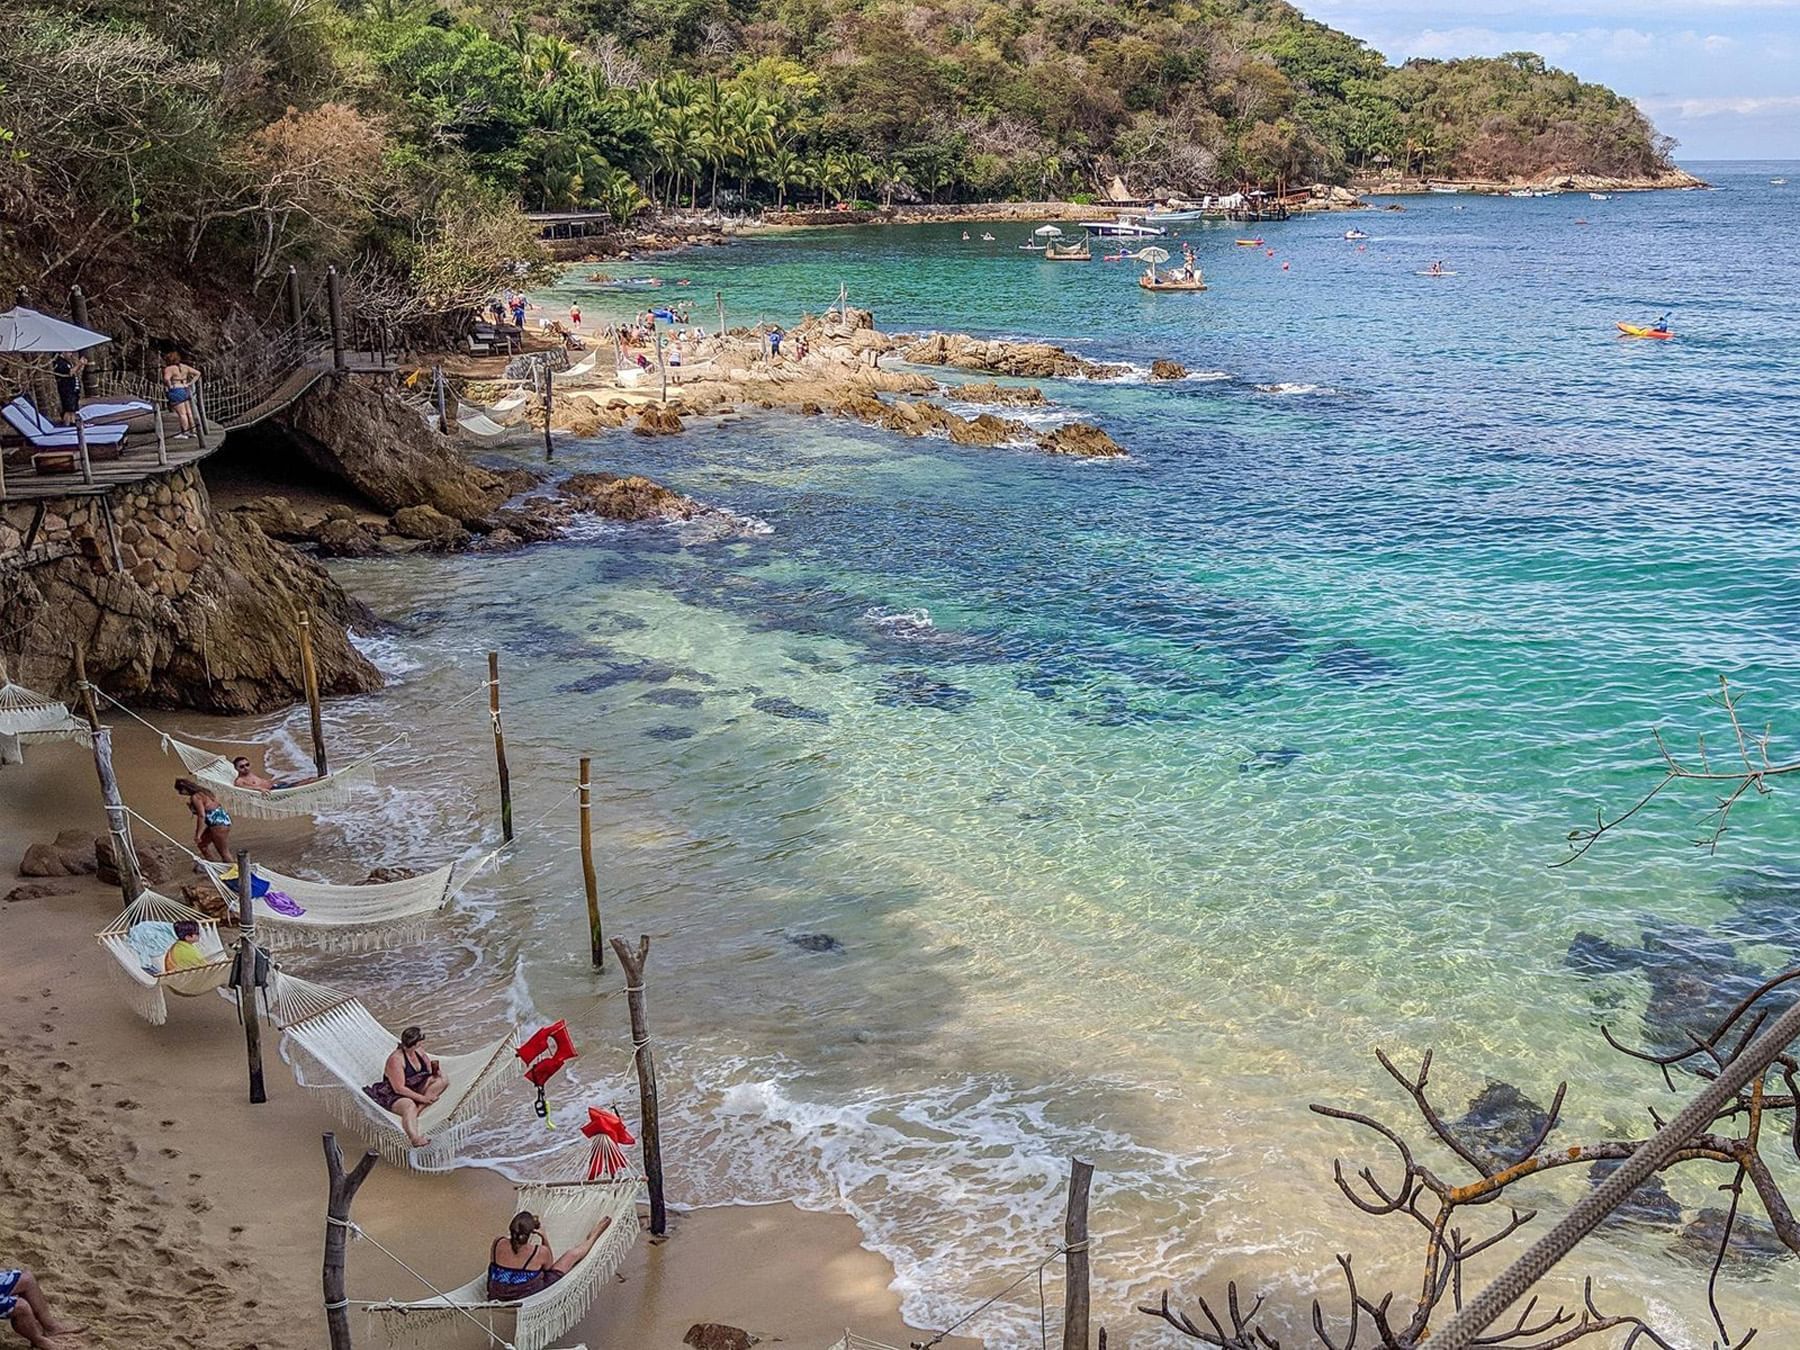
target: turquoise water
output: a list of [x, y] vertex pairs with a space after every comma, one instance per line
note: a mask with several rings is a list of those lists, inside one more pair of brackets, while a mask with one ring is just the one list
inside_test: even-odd
[[[1178, 384], [1049, 382], [1053, 416], [1099, 421], [1132, 455], [1099, 465], [911, 440], [831, 420], [772, 416], [672, 439], [559, 443], [558, 467], [641, 471], [771, 526], [771, 534], [722, 544], [615, 528], [511, 555], [345, 564], [340, 575], [397, 629], [380, 642], [394, 688], [339, 710], [352, 726], [429, 725], [395, 765], [409, 783], [376, 807], [420, 860], [493, 819], [487, 725], [478, 708], [442, 711], [481, 678], [480, 649], [501, 648], [520, 819], [554, 813], [459, 915], [427, 970], [452, 986], [472, 1028], [510, 1008], [570, 1017], [592, 1049], [574, 1080], [592, 1100], [617, 1100], [623, 1010], [588, 976], [568, 788], [577, 754], [595, 754], [602, 886], [612, 931], [653, 934], [651, 1010], [672, 1109], [671, 1189], [685, 1203], [778, 1198], [847, 1206], [896, 1266], [915, 1321], [939, 1326], [1053, 1244], [1068, 1154], [1096, 1160], [1097, 1303], [1116, 1335], [1162, 1344], [1130, 1300], [1237, 1278], [1303, 1313], [1347, 1248], [1365, 1281], [1411, 1281], [1414, 1234], [1352, 1212], [1331, 1190], [1331, 1157], [1380, 1158], [1304, 1105], [1318, 1100], [1407, 1117], [1371, 1052], [1438, 1050], [1433, 1081], [1451, 1114], [1493, 1076], [1545, 1100], [1569, 1078], [1568, 1138], [1640, 1129], [1646, 1103], [1672, 1110], [1659, 1080], [1604, 1048], [1598, 1024], [1647, 1038], [1645, 976], [1569, 968], [1574, 935], [1672, 944], [1663, 974], [1714, 978], [1682, 924], [1728, 936], [1743, 973], [1791, 959], [1797, 821], [1780, 799], [1745, 806], [1716, 857], [1691, 847], [1708, 802], [1675, 795], [1575, 866], [1553, 870], [1570, 827], [1654, 782], [1653, 725], [1681, 743], [1727, 731], [1706, 699], [1724, 673], [1781, 744], [1800, 693], [1800, 527], [1791, 310], [1800, 289], [1800, 188], [1770, 188], [1773, 166], [1701, 166], [1724, 191], [1585, 199], [1405, 198], [1405, 210], [1261, 226], [1268, 251], [1234, 246], [1235, 228], [1194, 231], [1209, 293], [1145, 296], [1125, 263], [1052, 268], [1017, 250], [1017, 226], [988, 246], [939, 227], [800, 232], [638, 265], [742, 322], [823, 307], [842, 285], [887, 330], [936, 328], [1045, 338], [1140, 367], [1166, 355], [1196, 373]], [[1664, 1310], [1680, 1339], [1705, 1343], [1704, 1273], [1670, 1259], [1668, 1234], [1630, 1230], [1593, 1244], [1571, 1271], [1596, 1273], [1611, 1305]], [[1800, 1330], [1800, 1306], [1786, 1278], [1739, 1281], [1730, 1296], [1765, 1336]], [[1036, 1342], [1034, 1285], [979, 1325], [997, 1346]], [[545, 1143], [529, 1123], [504, 1121], [483, 1147], [515, 1159]], [[1671, 311], [1674, 343], [1621, 341], [1612, 326]], [[416, 957], [367, 958], [366, 982], [422, 978]], [[588, 314], [643, 302], [575, 286]], [[1673, 1181], [1691, 1211], [1724, 1177]], [[1545, 1184], [1527, 1198], [1552, 1211], [1573, 1192]], [[376, 851], [356, 817], [344, 819], [345, 846]], [[1439, 257], [1457, 276], [1414, 275]]]

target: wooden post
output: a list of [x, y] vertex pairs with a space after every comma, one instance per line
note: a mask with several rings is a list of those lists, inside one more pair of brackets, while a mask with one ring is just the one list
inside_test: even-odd
[[304, 688], [309, 707], [313, 751], [316, 773], [322, 777], [327, 773], [327, 757], [324, 740], [318, 681], [310, 634], [310, 619], [302, 612], [298, 621], [300, 648]]
[[346, 1253], [350, 1211], [355, 1196], [379, 1158], [377, 1150], [368, 1150], [350, 1173], [344, 1171], [341, 1153], [333, 1132], [323, 1134], [323, 1145], [328, 1170], [329, 1192], [323, 1253], [322, 1284], [330, 1350], [352, 1350], [352, 1344], [346, 1284]]
[[650, 1232], [658, 1237], [666, 1233], [667, 1221], [662, 1168], [659, 1113], [654, 1059], [647, 1033], [643, 974], [650, 943], [648, 935], [641, 935], [635, 952], [619, 937], [610, 941], [625, 973], [630, 1021], [640, 1092], [640, 1129], [644, 1170], [651, 1201]]
[[582, 756], [579, 763], [579, 804], [580, 848], [590, 932], [591, 959], [595, 970], [603, 970], [605, 945], [598, 902], [597, 883], [591, 836], [591, 808], [590, 757]]
[[725, 335], [725, 309], [722, 298], [722, 291], [715, 291], [715, 300], [717, 308], [719, 325], [719, 336], [721, 341]]
[[243, 1052], [250, 1063], [250, 1103], [268, 1102], [268, 1090], [263, 1083], [263, 1022], [256, 1019], [256, 901], [253, 897], [257, 887], [250, 882], [250, 849], [238, 848], [238, 967], [232, 971], [232, 985], [238, 986], [238, 1018], [243, 1024]]
[[304, 319], [300, 280], [295, 266], [289, 265], [285, 282], [285, 287], [289, 324], [291, 328], [297, 331], [302, 327]]
[[333, 371], [341, 373], [347, 369], [344, 342], [341, 290], [341, 279], [336, 268], [334, 264], [327, 269], [327, 284], [328, 310]]
[[91, 485], [94, 479], [85, 432], [85, 423], [77, 416], [75, 423], [82, 476], [84, 484]]
[[1088, 1350], [1090, 1305], [1088, 1215], [1093, 1164], [1075, 1157], [1071, 1163], [1064, 1236], [1065, 1262], [1065, 1284], [1063, 1350]]
[[509, 772], [506, 757], [500, 707], [500, 695], [498, 653], [491, 650], [488, 655], [490, 710], [497, 765], [500, 795], [503, 839], [509, 843], [513, 838], [512, 803]]
[[78, 646], [75, 650], [75, 670], [92, 741], [92, 749], [122, 894], [127, 904], [134, 902], [143, 891], [143, 884], [129, 840], [128, 818], [117, 783], [112, 757], [111, 729], [101, 725], [96, 701], [87, 680], [84, 653]]
[[[70, 292], [70, 309], [72, 321], [78, 326], [85, 329], [90, 329], [88, 300], [79, 284], [72, 286]], [[84, 370], [80, 378], [82, 391], [85, 395], [92, 396], [96, 388], [96, 378], [90, 371]]]
[[163, 412], [163, 399], [157, 398], [154, 403], [155, 426], [157, 445], [157, 461], [159, 467], [168, 467], [168, 457]]
[[205, 390], [207, 380], [203, 377], [194, 382], [191, 389], [194, 418], [194, 434], [197, 448], [202, 452], [206, 451], [207, 421]]
[[257, 1015], [255, 988], [256, 957], [253, 888], [248, 850], [240, 850], [236, 853], [239, 938], [233, 982], [237, 989], [240, 1017], [244, 1027], [249, 1077], [249, 1099], [254, 1105], [267, 1102], [260, 1042], [260, 1022]]
[[438, 417], [438, 429], [441, 434], [448, 434], [450, 429], [447, 411], [446, 382], [441, 363], [434, 367], [434, 382], [436, 406]]
[[547, 463], [553, 458], [551, 423], [553, 408], [553, 372], [547, 356], [543, 363], [544, 389], [544, 439]]

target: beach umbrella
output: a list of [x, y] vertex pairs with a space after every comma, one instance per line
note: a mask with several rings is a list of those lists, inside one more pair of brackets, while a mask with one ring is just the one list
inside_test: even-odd
[[1058, 227], [1054, 225], [1045, 225], [1036, 229], [1034, 232], [1035, 236], [1050, 238], [1051, 237], [1061, 237], [1063, 231]]
[[1170, 256], [1167, 250], [1158, 246], [1150, 246], [1139, 251], [1135, 256], [1139, 259], [1148, 262], [1152, 284], [1156, 282], [1156, 268], [1161, 264], [1167, 262]]
[[0, 352], [36, 353], [41, 352], [80, 351], [111, 341], [108, 336], [25, 307], [19, 306], [0, 314]]

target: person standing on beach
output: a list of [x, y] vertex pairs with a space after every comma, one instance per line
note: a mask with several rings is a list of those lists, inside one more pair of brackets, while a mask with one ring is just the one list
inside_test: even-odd
[[63, 425], [72, 425], [78, 418], [81, 398], [80, 377], [88, 364], [87, 358], [72, 351], [60, 352], [52, 364], [52, 371], [57, 392], [61, 419]]
[[570, 311], [569, 310], [571, 328], [579, 330], [581, 322], [581, 314], [578, 302], [571, 302]]
[[65, 1324], [51, 1314], [47, 1301], [35, 1276], [29, 1268], [0, 1268], [0, 1315], [8, 1318], [14, 1330], [36, 1350], [61, 1350], [68, 1344], [59, 1338], [81, 1334], [85, 1327]]
[[525, 324], [528, 305], [526, 297], [521, 294], [515, 294], [512, 303], [512, 313], [514, 324], [522, 330]]
[[193, 404], [194, 394], [201, 378], [201, 372], [184, 362], [181, 351], [171, 350], [165, 354], [162, 374], [169, 406], [177, 413], [181, 428], [177, 439], [194, 435], [196, 411]]
[[195, 848], [201, 859], [228, 863], [232, 861], [229, 836], [231, 818], [216, 797], [188, 778], [177, 778], [173, 787], [186, 801], [188, 808], [195, 818]]

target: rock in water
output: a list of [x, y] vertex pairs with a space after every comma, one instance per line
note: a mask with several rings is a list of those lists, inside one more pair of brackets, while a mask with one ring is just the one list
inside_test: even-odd
[[777, 696], [764, 696], [754, 700], [752, 706], [755, 710], [774, 716], [786, 719], [825, 723], [829, 722], [829, 715], [823, 711], [806, 707], [788, 698]]
[[420, 540], [440, 549], [454, 549], [467, 544], [470, 537], [458, 522], [426, 503], [403, 508], [394, 514], [392, 522], [393, 532], [405, 538]]
[[1512, 1160], [1531, 1144], [1548, 1119], [1547, 1109], [1525, 1095], [1515, 1085], [1491, 1079], [1482, 1092], [1470, 1100], [1465, 1115], [1449, 1127], [1453, 1135], [1467, 1146], [1490, 1156]]
[[742, 1329], [723, 1324], [711, 1323], [702, 1323], [691, 1326], [683, 1337], [683, 1343], [697, 1350], [747, 1350], [759, 1340]]
[[[1741, 1209], [1735, 1222], [1727, 1254], [1727, 1269], [1734, 1264], [1749, 1265], [1754, 1273], [1757, 1267], [1765, 1267], [1793, 1254], [1767, 1221]], [[1709, 1206], [1696, 1214], [1669, 1248], [1669, 1254], [1698, 1267], [1709, 1267], [1716, 1257], [1725, 1229], [1726, 1210]]]
[[334, 558], [363, 558], [372, 556], [380, 550], [374, 533], [369, 527], [356, 520], [339, 517], [327, 517], [312, 530], [311, 535], [320, 556]]
[[1059, 426], [1038, 440], [1038, 447], [1047, 453], [1083, 457], [1125, 457], [1126, 453], [1105, 431], [1091, 424], [1077, 422]]
[[[1681, 1206], [1667, 1190], [1661, 1177], [1653, 1175], [1633, 1191], [1607, 1218], [1606, 1223], [1629, 1223], [1672, 1228], [1681, 1222], [1683, 1212]], [[1618, 1161], [1604, 1160], [1594, 1164], [1589, 1172], [1590, 1187], [1597, 1187], [1622, 1164]]]
[[289, 441], [312, 466], [345, 484], [388, 513], [421, 502], [468, 526], [500, 506], [509, 493], [503, 479], [464, 460], [449, 440], [426, 425], [393, 388], [381, 382], [361, 380], [327, 380], [318, 385], [287, 412], [273, 420], [269, 434]]
[[1006, 386], [989, 381], [950, 386], [945, 390], [948, 395], [963, 402], [1018, 406], [1044, 406], [1048, 401], [1041, 389], [1030, 385]]
[[576, 474], [563, 482], [559, 490], [585, 510], [608, 519], [624, 521], [667, 521], [690, 520], [713, 509], [642, 476], [624, 476], [607, 473]]
[[1151, 379], [1159, 381], [1171, 381], [1184, 379], [1189, 373], [1185, 367], [1175, 361], [1160, 358], [1153, 361], [1151, 367]]
[[993, 446], [1030, 439], [1029, 428], [1020, 421], [1001, 418], [990, 413], [984, 412], [966, 421], [959, 420], [950, 426], [949, 433], [952, 443], [962, 445]]
[[633, 433], [642, 436], [658, 436], [680, 433], [685, 429], [681, 419], [673, 409], [663, 405], [648, 405], [640, 410]]
[[789, 942], [803, 950], [814, 953], [824, 953], [842, 951], [844, 946], [840, 941], [828, 934], [822, 933], [799, 933], [788, 935]]
[[961, 334], [933, 334], [902, 349], [901, 358], [914, 364], [941, 365], [1026, 378], [1116, 378], [1128, 372], [1126, 367], [1090, 362], [1050, 343], [977, 339]]

